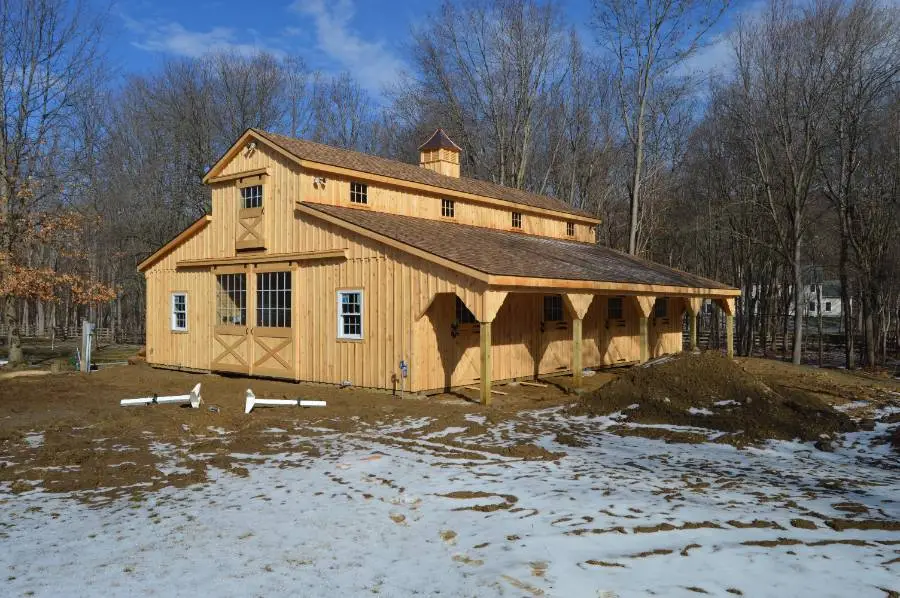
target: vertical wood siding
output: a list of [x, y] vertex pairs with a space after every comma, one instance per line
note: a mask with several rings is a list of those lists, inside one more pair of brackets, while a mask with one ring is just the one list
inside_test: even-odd
[[[349, 206], [349, 181], [328, 176], [324, 189], [314, 187], [312, 173], [301, 173], [294, 163], [261, 145], [252, 155], [239, 154], [220, 174], [229, 175], [265, 168], [263, 211], [266, 250], [241, 254], [254, 255], [345, 249], [348, 258], [283, 264], [265, 264], [268, 271], [283, 269], [292, 271], [292, 342], [277, 354], [284, 360], [291, 355], [297, 367], [281, 372], [269, 359], [267, 374], [308, 381], [339, 383], [346, 380], [357, 386], [385, 388], [402, 385], [417, 392], [473, 383], [480, 378], [478, 325], [460, 325], [457, 336], [452, 336], [457, 294], [475, 313], [485, 286], [475, 280], [294, 210], [297, 199]], [[175, 269], [178, 260], [234, 257], [240, 198], [237, 179], [212, 185], [212, 223], [147, 270], [147, 329], [148, 361], [153, 364], [208, 370], [219, 349], [213, 338], [215, 311], [215, 275], [211, 268]], [[546, 324], [542, 331], [543, 293], [510, 293], [493, 322], [493, 379], [500, 380], [546, 374], [570, 369], [572, 322], [568, 311], [563, 322]], [[623, 300], [624, 322], [607, 323], [605, 296], [596, 298], [585, 316], [583, 364], [587, 367], [633, 361], [639, 356], [637, 316], [631, 301]], [[440, 220], [440, 198], [382, 186], [368, 185], [368, 209]], [[338, 339], [337, 290], [363, 290], [363, 339], [357, 340]], [[510, 211], [456, 200], [454, 221], [509, 230]], [[670, 300], [671, 318], [651, 328], [653, 354], [679, 350], [682, 301]], [[523, 229], [527, 233], [566, 238], [566, 220], [540, 217], [523, 212]], [[178, 333], [170, 331], [171, 292], [188, 293], [188, 332]], [[396, 383], [401, 359], [410, 364], [410, 379]], [[587, 226], [578, 224], [575, 233], [579, 240], [592, 240]], [[256, 286], [248, 279], [248, 293]]]

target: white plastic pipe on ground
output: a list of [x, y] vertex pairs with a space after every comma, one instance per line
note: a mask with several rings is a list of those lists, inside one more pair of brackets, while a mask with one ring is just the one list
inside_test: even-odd
[[245, 414], [249, 414], [256, 405], [267, 406], [323, 407], [326, 407], [326, 401], [316, 400], [280, 399], [269, 399], [257, 398], [251, 389], [247, 389], [245, 403]]
[[158, 404], [189, 404], [194, 409], [198, 408], [202, 402], [200, 394], [201, 383], [198, 383], [189, 394], [185, 395], [163, 396], [159, 396], [130, 399], [124, 399], [120, 401], [120, 406], [132, 406]]

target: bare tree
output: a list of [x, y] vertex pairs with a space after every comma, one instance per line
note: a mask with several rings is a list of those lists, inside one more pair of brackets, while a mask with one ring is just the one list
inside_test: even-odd
[[[897, 87], [900, 70], [900, 34], [896, 9], [881, 8], [874, 0], [857, 0], [848, 6], [842, 18], [830, 65], [837, 80], [832, 106], [827, 115], [827, 137], [820, 160], [820, 170], [824, 185], [823, 190], [836, 209], [840, 225], [840, 259], [839, 263], [845, 335], [845, 363], [848, 370], [854, 367], [853, 305], [850, 284], [851, 258], [858, 262], [864, 288], [864, 305], [870, 313], [873, 297], [872, 264], [867, 263], [872, 254], [863, 248], [869, 239], [867, 231], [856, 222], [860, 169], [865, 167], [860, 158], [863, 147], [876, 133], [875, 128], [879, 123], [878, 116], [884, 107], [884, 99]], [[866, 315], [866, 340], [870, 365], [874, 359], [871, 319]]]
[[629, 232], [629, 253], [636, 254], [640, 246], [642, 189], [645, 173], [647, 129], [652, 125], [650, 114], [653, 105], [658, 113], [664, 113], [667, 105], [679, 100], [681, 95], [672, 92], [681, 88], [672, 82], [677, 72], [699, 49], [704, 38], [728, 6], [728, 0], [595, 0], [596, 27], [599, 41], [615, 61], [617, 93], [621, 122], [632, 152], [628, 190], [630, 209]]
[[565, 75], [565, 32], [561, 22], [561, 13], [555, 4], [528, 0], [468, 0], [462, 4], [444, 2], [439, 11], [428, 20], [426, 25], [413, 33], [412, 56], [415, 77], [404, 93], [413, 99], [405, 101], [406, 108], [417, 112], [417, 119], [447, 128], [465, 150], [465, 170], [501, 184], [522, 188], [529, 186], [529, 180], [542, 181], [544, 173], [532, 173], [531, 168], [535, 150], [536, 131], [544, 120], [550, 105], [545, 99], [554, 96], [562, 86]]
[[750, 142], [760, 184], [757, 198], [766, 209], [778, 241], [778, 247], [792, 268], [794, 336], [792, 354], [793, 363], [800, 364], [802, 356], [803, 270], [802, 251], [807, 220], [807, 206], [814, 181], [829, 98], [837, 83], [829, 64], [830, 50], [836, 42], [838, 13], [836, 4], [819, 4], [809, 8], [800, 8], [792, 4], [775, 0], [760, 19], [741, 23], [736, 39], [737, 83], [732, 105], [742, 128]]
[[[0, 289], [10, 289], [17, 281], [8, 278], [28, 265], [23, 244], [34, 224], [33, 215], [59, 195], [68, 174], [64, 145], [76, 99], [83, 91], [97, 65], [97, 47], [100, 31], [100, 22], [91, 17], [81, 3], [71, 4], [56, 0], [8, 0], [0, 4], [0, 80], [2, 84], [0, 91]], [[22, 360], [17, 314], [13, 295], [5, 293], [5, 318], [9, 333], [9, 359], [13, 364]]]

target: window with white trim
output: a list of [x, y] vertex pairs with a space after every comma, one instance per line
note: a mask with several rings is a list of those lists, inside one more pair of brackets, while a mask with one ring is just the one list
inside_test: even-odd
[[367, 184], [356, 182], [350, 182], [350, 202], [358, 204], [367, 204]]
[[454, 200], [442, 199], [441, 202], [441, 213], [442, 217], [449, 218], [455, 218], [455, 204]]
[[522, 214], [519, 212], [512, 212], [511, 224], [513, 228], [522, 229]]
[[171, 298], [171, 331], [187, 331], [187, 293], [172, 293]]
[[825, 307], [824, 311], [827, 312], [831, 312], [832, 310], [832, 306], [831, 302], [825, 302]]
[[221, 274], [216, 276], [217, 283], [216, 296], [216, 324], [221, 325], [229, 325], [246, 326], [246, 275], [242, 272], [232, 274]]
[[291, 327], [291, 272], [286, 271], [266, 272], [257, 273], [256, 310], [256, 325], [260, 327], [270, 327], [287, 328]]
[[338, 339], [363, 339], [363, 316], [362, 312], [363, 304], [363, 290], [350, 290], [346, 291], [337, 291]]
[[240, 190], [241, 194], [242, 206], [244, 208], [258, 208], [262, 206], [263, 198], [263, 185], [251, 185], [253, 186], [242, 187]]

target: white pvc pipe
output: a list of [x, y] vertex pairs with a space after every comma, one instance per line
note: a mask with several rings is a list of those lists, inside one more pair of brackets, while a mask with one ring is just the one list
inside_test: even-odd
[[247, 389], [245, 397], [245, 414], [249, 414], [256, 405], [273, 406], [288, 406], [311, 407], [326, 407], [326, 401], [314, 400], [280, 399], [267, 399], [257, 398], [251, 389]]
[[120, 406], [129, 406], [159, 404], [190, 404], [192, 408], [198, 408], [202, 402], [200, 391], [201, 384], [199, 382], [192, 390], [190, 394], [186, 395], [161, 396], [148, 397], [132, 399], [124, 399], [120, 401]]

